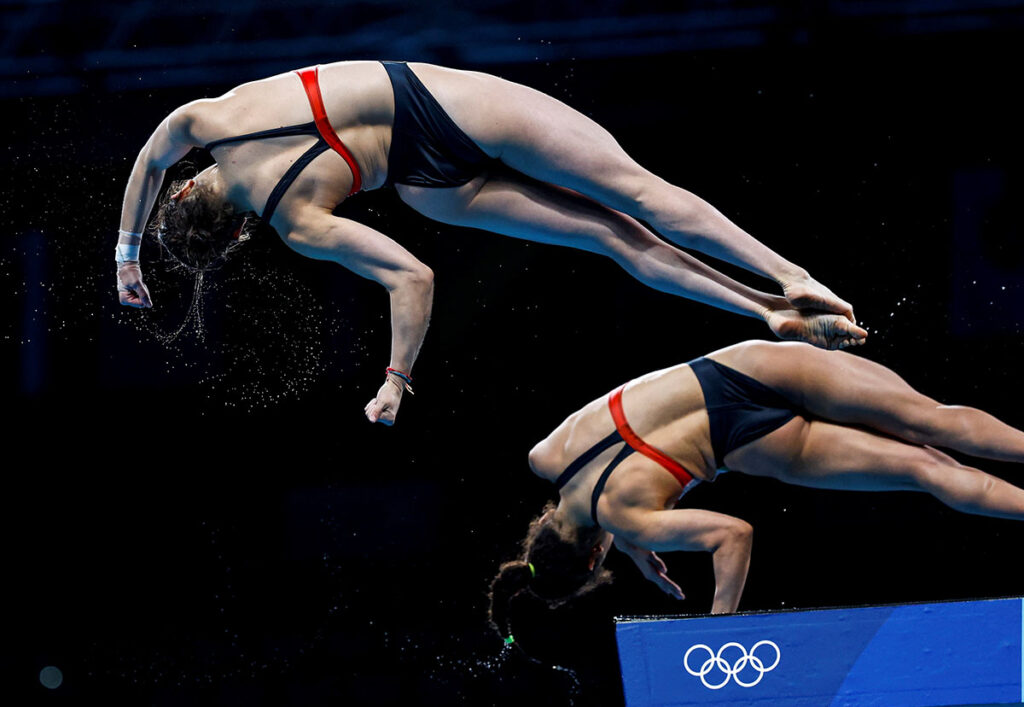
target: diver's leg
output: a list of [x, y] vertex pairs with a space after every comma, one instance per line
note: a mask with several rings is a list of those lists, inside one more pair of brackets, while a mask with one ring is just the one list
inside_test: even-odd
[[927, 492], [954, 509], [967, 513], [1024, 521], [1024, 490], [986, 473], [960, 464], [946, 454], [932, 448], [911, 444], [868, 430], [817, 420], [798, 418], [771, 433], [727, 454], [726, 461], [730, 468], [754, 475], [768, 476], [790, 484], [834, 490], [881, 491], [913, 490]]
[[654, 289], [704, 302], [733, 312], [766, 319], [778, 335], [804, 339], [825, 347], [845, 346], [852, 342], [849, 321], [840, 315], [824, 314], [791, 317], [784, 325], [794, 327], [789, 331], [779, 331], [774, 307], [785, 300], [757, 291], [733, 280], [657, 237], [636, 220], [573, 191], [530, 179], [506, 169], [491, 176], [483, 176], [460, 188], [438, 189], [399, 185], [398, 193], [405, 202], [428, 217], [450, 224], [477, 228], [533, 241], [572, 247], [610, 257], [634, 277]]
[[913, 443], [944, 447], [979, 457], [1014, 462], [1024, 462], [1024, 432], [1007, 425], [988, 413], [971, 407], [944, 405], [918, 392], [893, 371], [877, 363], [843, 352], [825, 352], [806, 345], [761, 343], [737, 347], [726, 355], [737, 368], [783, 394], [815, 416], [840, 423], [863, 425]]
[[[650, 224], [657, 233], [680, 246], [694, 249], [779, 282], [791, 304], [797, 307], [817, 308], [852, 316], [851, 306], [808, 275], [806, 270], [789, 261], [741, 229], [703, 199], [649, 172], [632, 159], [611, 135], [596, 122], [551, 96], [524, 86], [494, 78], [486, 82], [477, 78], [479, 90], [474, 93], [475, 111], [464, 110], [467, 106], [451, 105], [459, 123], [481, 148], [516, 170], [535, 179], [572, 189], [598, 202]], [[686, 139], [699, 137], [673, 136], [672, 147], [682, 159], [686, 153]], [[424, 81], [431, 87], [429, 72], [424, 72]]]

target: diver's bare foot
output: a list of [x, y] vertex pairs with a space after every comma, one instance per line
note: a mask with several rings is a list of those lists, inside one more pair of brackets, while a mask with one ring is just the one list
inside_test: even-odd
[[781, 339], [803, 341], [825, 349], [841, 349], [866, 343], [867, 331], [838, 314], [804, 312], [794, 309], [779, 309], [765, 313], [765, 320], [774, 333]]
[[852, 323], [856, 324], [852, 307], [849, 303], [835, 295], [832, 291], [808, 275], [803, 275], [781, 282], [786, 300], [795, 308], [828, 312], [844, 316]]

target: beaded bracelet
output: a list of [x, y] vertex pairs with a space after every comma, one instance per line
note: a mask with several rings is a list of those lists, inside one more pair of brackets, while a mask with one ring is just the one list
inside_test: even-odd
[[412, 378], [407, 374], [397, 369], [390, 367], [386, 367], [386, 375], [394, 375], [403, 381], [404, 387], [410, 394], [415, 394], [411, 386]]

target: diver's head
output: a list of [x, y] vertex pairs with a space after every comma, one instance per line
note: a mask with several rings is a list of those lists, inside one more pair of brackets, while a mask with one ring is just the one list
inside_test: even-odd
[[158, 239], [163, 249], [178, 265], [195, 272], [202, 272], [216, 267], [242, 242], [248, 238], [257, 221], [255, 214], [240, 211], [227, 199], [226, 188], [217, 166], [213, 165], [199, 173], [194, 178], [173, 183], [167, 192], [150, 227]]
[[559, 605], [576, 598], [611, 580], [611, 573], [601, 567], [612, 542], [611, 534], [596, 526], [580, 526], [570, 521], [559, 507], [549, 503], [542, 514], [531, 522], [519, 559], [501, 565], [491, 584], [489, 618], [492, 625], [508, 643], [511, 632], [507, 621], [511, 599], [522, 591], [527, 590], [550, 605]]

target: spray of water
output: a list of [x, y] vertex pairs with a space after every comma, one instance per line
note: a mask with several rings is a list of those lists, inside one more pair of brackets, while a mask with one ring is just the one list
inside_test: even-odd
[[205, 342], [205, 329], [203, 321], [203, 299], [204, 271], [198, 270], [194, 276], [195, 280], [192, 298], [184, 318], [179, 326], [171, 332], [166, 332], [150, 320], [142, 324], [142, 328], [158, 341], [166, 346], [174, 342], [192, 324], [197, 340]]

